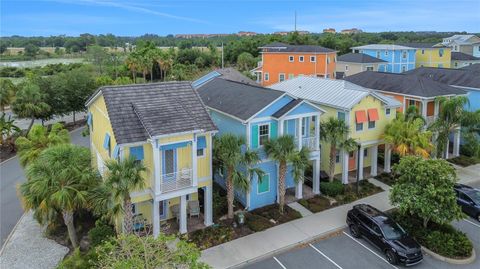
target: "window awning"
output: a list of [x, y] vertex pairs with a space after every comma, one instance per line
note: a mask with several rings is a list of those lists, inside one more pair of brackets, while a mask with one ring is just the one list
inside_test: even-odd
[[130, 156], [131, 156], [136, 160], [143, 160], [144, 158], [144, 153], [143, 146], [137, 146], [135, 147], [130, 147]]
[[202, 149], [206, 148], [206, 137], [204, 136], [199, 136], [197, 140], [197, 149]]
[[361, 111], [357, 111], [355, 112], [356, 118], [356, 123], [363, 123], [367, 121], [366, 113], [365, 110], [359, 110]]
[[368, 109], [368, 117], [369, 121], [378, 121], [379, 119], [378, 111], [375, 107], [374, 109]]

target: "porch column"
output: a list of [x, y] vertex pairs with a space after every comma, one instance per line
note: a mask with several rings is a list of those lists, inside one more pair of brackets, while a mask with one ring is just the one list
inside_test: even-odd
[[281, 137], [284, 133], [284, 120], [279, 120], [279, 132]]
[[154, 185], [153, 187], [155, 194], [159, 194], [161, 191], [161, 179], [160, 150], [158, 147], [156, 142], [152, 141], [151, 145], [152, 145], [154, 164]]
[[341, 152], [342, 170], [342, 183], [344, 184], [348, 184], [349, 180], [348, 178], [349, 168], [349, 152], [345, 150], [342, 150]]
[[302, 133], [302, 118], [298, 118], [298, 128], [297, 132], [298, 142], [298, 150], [301, 150], [303, 141], [301, 140], [303, 140]]
[[204, 196], [204, 222], [205, 226], [209, 226], [213, 224], [212, 207], [212, 185], [210, 184], [205, 187]]
[[377, 171], [378, 153], [378, 145], [375, 145], [371, 147], [371, 176], [375, 176], [377, 175]]
[[436, 99], [434, 102], [434, 119], [436, 120], [438, 118], [439, 110], [439, 103]]
[[315, 117], [315, 150], [320, 150], [320, 114], [316, 116]]
[[384, 163], [384, 172], [389, 173], [391, 172], [391, 152], [392, 154], [390, 147], [389, 149], [389, 145], [385, 144]]
[[183, 234], [187, 233], [187, 206], [186, 195], [182, 195], [181, 197], [180, 195], [180, 222], [179, 231], [182, 235]]
[[422, 111], [421, 109], [422, 118], [423, 116], [426, 120], [427, 116], [427, 110], [428, 102], [427, 100], [423, 100], [421, 101], [422, 105]]
[[460, 128], [454, 130], [454, 134], [453, 149], [453, 153], [454, 157], [458, 157], [460, 154], [460, 139], [461, 137]]
[[194, 138], [192, 142], [192, 182], [193, 186], [198, 186], [197, 169], [197, 143], [198, 137], [195, 133], [194, 135]]
[[449, 157], [449, 140], [447, 137], [446, 143], [445, 154], [444, 152], [445, 159], [448, 159]]
[[153, 199], [152, 204], [152, 212], [153, 230], [153, 235], [156, 239], [160, 233], [160, 222], [159, 201], [155, 199]]
[[361, 147], [359, 156], [360, 155], [358, 163], [357, 171], [359, 172], [359, 180], [363, 180], [364, 158], [364, 154], [365, 148]]
[[303, 197], [303, 180], [299, 180], [298, 184], [297, 182], [296, 184], [295, 191], [295, 198], [298, 199], [302, 199]]
[[313, 183], [312, 181], [313, 187], [313, 193], [316, 194], [320, 194], [320, 159], [316, 159], [318, 160], [314, 160], [313, 169]]

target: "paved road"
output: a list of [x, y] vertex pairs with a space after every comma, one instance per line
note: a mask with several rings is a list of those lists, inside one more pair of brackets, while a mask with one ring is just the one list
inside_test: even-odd
[[[30, 123], [30, 119], [17, 119], [15, 114], [10, 110], [6, 110], [5, 113], [7, 118], [11, 116], [11, 119], [15, 119], [15, 125], [22, 129], [27, 129]], [[45, 125], [49, 124], [53, 124], [53, 123], [62, 121], [67, 122], [73, 122], [73, 114], [69, 114], [67, 115], [54, 117], [54, 118], [48, 121], [44, 122]], [[77, 112], [75, 115], [76, 120], [80, 120], [85, 118], [87, 113], [83, 112]], [[42, 124], [42, 120], [35, 120], [34, 124]]]
[[[20, 166], [17, 156], [0, 164], [0, 231], [1, 241], [0, 246], [2, 246], [11, 231], [23, 213], [23, 209], [17, 196], [17, 185], [18, 185], [25, 181], [25, 176], [22, 167]], [[89, 138], [81, 135], [83, 127], [76, 130], [71, 133], [72, 143], [87, 147], [89, 146]]]
[[[315, 268], [326, 269], [348, 269], [367, 268], [371, 269], [380, 268], [397, 269], [405, 266], [400, 265], [394, 266], [390, 264], [384, 259], [384, 255], [371, 245], [365, 239], [357, 239], [350, 236], [349, 232], [346, 230], [338, 235], [328, 239], [311, 243], [304, 247], [286, 252], [244, 267], [246, 269], [288, 269], [292, 268], [305, 269]], [[473, 263], [466, 265], [452, 265], [435, 259], [428, 255], [424, 255], [424, 259], [422, 263], [418, 264], [413, 268], [426, 269], [442, 269], [452, 268], [467, 269], [480, 268], [480, 258], [477, 258]], [[473, 243], [477, 253], [479, 253], [480, 247], [480, 223], [476, 222], [472, 219], [468, 219], [454, 223], [454, 226], [466, 233]]]

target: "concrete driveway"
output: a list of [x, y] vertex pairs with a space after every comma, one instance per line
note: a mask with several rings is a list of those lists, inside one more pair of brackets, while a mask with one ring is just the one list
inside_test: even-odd
[[[358, 239], [351, 237], [347, 229], [335, 236], [321, 241], [311, 243], [301, 248], [295, 249], [275, 256], [244, 267], [250, 269], [287, 269], [294, 268], [302, 269], [319, 268], [331, 269], [386, 268], [390, 269], [405, 267], [401, 265], [394, 266], [390, 264], [385, 260], [384, 255], [364, 239]], [[480, 223], [472, 219], [466, 219], [453, 224], [456, 228], [465, 232], [472, 241], [476, 250], [477, 254], [480, 253]], [[421, 269], [425, 268], [438, 269], [456, 268], [467, 269], [475, 269], [480, 268], [480, 258], [477, 258], [472, 264], [464, 265], [454, 265], [439, 261], [425, 254], [423, 262], [413, 267]]]
[[[0, 231], [1, 241], [0, 246], [3, 246], [3, 244], [23, 213], [23, 209], [17, 195], [17, 186], [25, 181], [25, 177], [23, 169], [20, 165], [17, 157], [14, 157], [0, 164]], [[89, 138], [81, 135], [83, 127], [71, 132], [72, 143], [87, 147], [89, 147]]]

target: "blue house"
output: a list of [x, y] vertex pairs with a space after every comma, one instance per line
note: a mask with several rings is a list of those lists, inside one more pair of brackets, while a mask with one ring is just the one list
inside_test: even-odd
[[[236, 198], [245, 206], [247, 210], [251, 210], [276, 203], [278, 196], [277, 191], [278, 168], [276, 162], [268, 158], [263, 150], [263, 145], [267, 140], [276, 138], [283, 135], [289, 135], [293, 136], [299, 149], [307, 146], [310, 150], [310, 157], [313, 173], [311, 187], [304, 185], [304, 182], [295, 183], [289, 166], [287, 173], [287, 194], [295, 190], [295, 199], [301, 199], [305, 192], [318, 194], [320, 190], [319, 186], [320, 170], [320, 150], [319, 146], [320, 118], [323, 110], [307, 101], [296, 98], [284, 92], [269, 89], [258, 86], [216, 77], [204, 83], [196, 83], [198, 92], [210, 114], [212, 119], [219, 129], [218, 136], [231, 133], [245, 138], [247, 149], [258, 150], [262, 160], [257, 166], [265, 172], [264, 178], [259, 182], [255, 175], [251, 179], [250, 189], [246, 192], [235, 192]], [[225, 177], [222, 171], [216, 171], [214, 178], [216, 182], [223, 186]]]
[[355, 53], [361, 53], [369, 55], [388, 62], [382, 65], [379, 65], [378, 70], [380, 72], [400, 73], [415, 69], [415, 60], [416, 48], [408, 47], [399, 45], [385, 44], [372, 44], [368, 45], [353, 47], [352, 50]]

